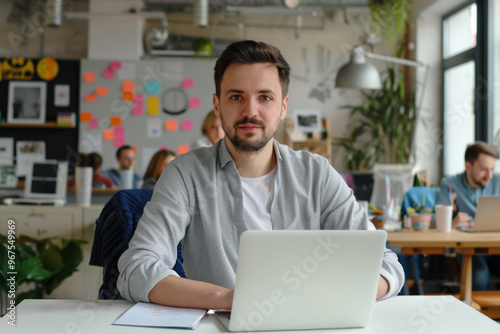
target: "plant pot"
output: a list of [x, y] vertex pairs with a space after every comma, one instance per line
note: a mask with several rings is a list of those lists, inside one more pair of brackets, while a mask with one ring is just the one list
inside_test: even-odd
[[428, 230], [430, 226], [432, 219], [432, 213], [424, 213], [422, 214], [414, 213], [409, 215], [413, 229], [417, 231]]

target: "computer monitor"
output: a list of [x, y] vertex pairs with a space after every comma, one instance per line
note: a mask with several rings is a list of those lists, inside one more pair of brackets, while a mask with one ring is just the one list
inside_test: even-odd
[[388, 201], [392, 198], [392, 205], [401, 205], [405, 194], [412, 186], [413, 178], [413, 166], [406, 164], [374, 164], [373, 174], [374, 184], [372, 195], [370, 201], [371, 204], [379, 208], [388, 208], [390, 204]]
[[68, 166], [67, 162], [46, 160], [48, 161], [30, 162], [27, 167], [27, 172], [25, 186], [24, 197], [27, 198], [54, 199], [66, 199], [66, 194], [67, 180]]

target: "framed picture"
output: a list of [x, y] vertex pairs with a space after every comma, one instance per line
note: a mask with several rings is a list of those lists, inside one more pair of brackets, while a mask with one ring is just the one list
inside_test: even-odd
[[46, 105], [46, 82], [18, 81], [11, 81], [9, 85], [9, 95], [7, 117], [7, 123], [45, 123]]
[[294, 110], [294, 130], [299, 131], [307, 132], [320, 131], [322, 130], [322, 123], [321, 114], [319, 110]]

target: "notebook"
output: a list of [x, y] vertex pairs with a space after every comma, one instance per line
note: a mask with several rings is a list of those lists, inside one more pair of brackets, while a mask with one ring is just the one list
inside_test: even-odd
[[479, 197], [476, 210], [475, 219], [473, 226], [469, 227], [460, 227], [456, 229], [468, 232], [477, 232], [496, 231], [500, 231], [500, 223], [498, 213], [498, 209], [500, 206], [500, 196], [483, 196]]
[[370, 323], [374, 306], [386, 239], [386, 231], [333, 230], [300, 231], [246, 231], [241, 235], [232, 312], [214, 312], [229, 331], [291, 330], [306, 329], [364, 327]]

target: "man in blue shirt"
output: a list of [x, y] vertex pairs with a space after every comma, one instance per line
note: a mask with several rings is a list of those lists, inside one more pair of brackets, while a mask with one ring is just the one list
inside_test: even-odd
[[[136, 154], [132, 147], [127, 145], [124, 145], [119, 148], [116, 153], [116, 159], [119, 166], [119, 170], [113, 169], [106, 170], [101, 172], [101, 174], [110, 178], [117, 187], [122, 187], [122, 181], [120, 175], [120, 170], [129, 170], [133, 169], [135, 162], [136, 158]], [[133, 173], [133, 188], [139, 188], [141, 183], [142, 179], [137, 173]]]
[[[454, 212], [453, 227], [473, 225], [478, 199], [480, 196], [495, 195], [500, 195], [500, 174], [494, 173], [495, 163], [499, 156], [498, 152], [493, 148], [484, 142], [478, 141], [473, 144], [468, 146], [465, 153], [465, 172], [456, 175], [442, 178], [440, 190], [436, 193], [436, 204], [452, 204], [450, 199], [456, 194], [456, 205]], [[500, 272], [500, 256], [473, 256], [473, 290], [485, 290], [488, 282], [490, 271]]]

